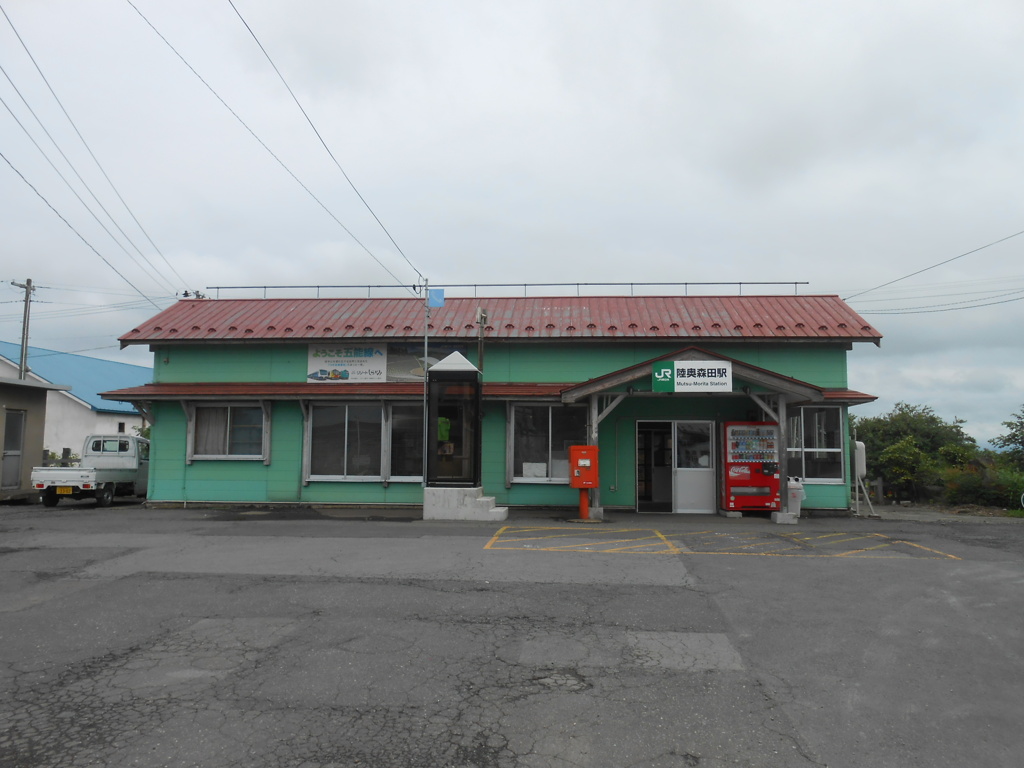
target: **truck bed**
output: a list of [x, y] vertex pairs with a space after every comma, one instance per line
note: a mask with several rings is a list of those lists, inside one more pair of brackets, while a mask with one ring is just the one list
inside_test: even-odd
[[37, 467], [32, 470], [31, 478], [33, 486], [43, 483], [45, 487], [62, 486], [81, 486], [84, 482], [94, 486], [109, 483], [128, 483], [136, 481], [137, 470], [132, 468], [102, 468], [70, 467]]

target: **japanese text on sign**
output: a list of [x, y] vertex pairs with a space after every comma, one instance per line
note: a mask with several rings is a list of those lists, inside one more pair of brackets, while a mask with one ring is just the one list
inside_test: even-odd
[[732, 391], [732, 362], [716, 360], [707, 362], [697, 361], [685, 361], [663, 362], [654, 367], [652, 373], [652, 390], [658, 392]]
[[308, 355], [307, 380], [321, 382], [374, 381], [386, 381], [387, 349], [385, 345], [310, 345]]

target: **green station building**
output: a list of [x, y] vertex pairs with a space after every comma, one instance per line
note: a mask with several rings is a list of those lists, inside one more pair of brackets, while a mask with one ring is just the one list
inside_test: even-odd
[[[768, 477], [775, 468], [784, 500], [787, 478], [801, 479], [805, 510], [849, 511], [853, 484], [847, 408], [875, 398], [849, 388], [846, 355], [856, 342], [880, 343], [881, 335], [837, 296], [760, 296], [451, 298], [429, 311], [421, 299], [184, 299], [121, 337], [122, 345], [148, 344], [155, 364], [151, 384], [103, 393], [104, 398], [132, 403], [153, 425], [149, 501], [160, 503], [423, 505], [425, 441], [433, 472], [462, 478], [476, 444], [480, 492], [500, 507], [576, 507], [580, 492], [570, 486], [569, 446], [597, 445], [600, 457], [599, 485], [589, 493], [597, 517], [606, 509], [669, 513], [756, 512], [731, 500], [730, 478], [746, 444], [727, 429], [730, 424], [777, 425], [777, 458], [749, 453]], [[427, 371], [452, 359], [480, 372], [479, 404], [471, 420], [460, 411], [437, 411], [425, 421]]]

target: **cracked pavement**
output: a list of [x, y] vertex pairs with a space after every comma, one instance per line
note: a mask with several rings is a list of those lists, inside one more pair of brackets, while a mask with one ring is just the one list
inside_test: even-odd
[[[1024, 742], [1014, 725], [1024, 713], [1010, 680], [1021, 680], [1021, 557], [971, 542], [933, 541], [926, 525], [907, 530], [926, 544], [955, 549], [963, 561], [892, 560], [884, 563], [558, 552], [484, 550], [496, 525], [309, 520], [224, 521], [202, 511], [80, 508], [55, 513], [32, 507], [0, 510], [0, 767], [13, 768], [101, 766], [255, 768], [534, 768], [718, 766], [901, 766], [982, 765], [1015, 766]], [[957, 664], [971, 641], [971, 668]], [[686, 526], [687, 520], [658, 520], [658, 526]]]

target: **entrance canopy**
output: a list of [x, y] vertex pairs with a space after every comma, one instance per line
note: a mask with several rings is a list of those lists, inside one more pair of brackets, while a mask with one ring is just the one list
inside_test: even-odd
[[711, 392], [699, 392], [689, 396], [715, 396], [740, 394], [755, 395], [754, 387], [767, 394], [783, 395], [790, 404], [823, 402], [852, 404], [872, 402], [876, 397], [847, 389], [821, 387], [697, 347], [686, 348], [657, 357], [642, 363], [612, 372], [562, 390], [561, 399], [563, 403], [575, 403], [596, 395], [620, 393], [625, 385], [628, 395], [678, 397], [680, 394], [664, 394], [651, 391], [650, 387], [633, 387], [636, 382], [650, 383], [655, 367], [666, 361], [725, 362], [731, 363], [734, 382], [745, 382], [742, 386], [734, 383], [734, 391], [721, 393]]

